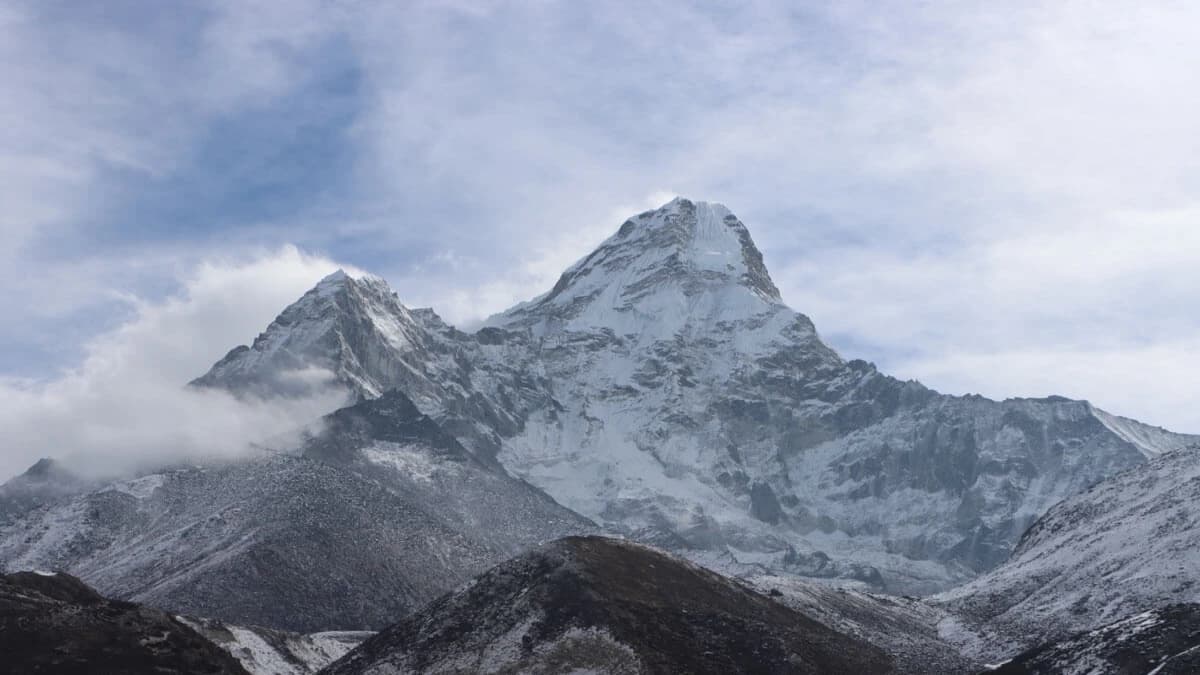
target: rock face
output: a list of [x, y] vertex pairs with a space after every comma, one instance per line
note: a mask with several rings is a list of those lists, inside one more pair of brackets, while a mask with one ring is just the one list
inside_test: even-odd
[[610, 531], [677, 550], [707, 564], [760, 567], [820, 577], [856, 578], [897, 592], [926, 593], [975, 577], [1006, 559], [1024, 530], [1053, 504], [1113, 474], [1188, 442], [1189, 438], [1105, 413], [1084, 402], [1057, 398], [992, 401], [977, 396], [953, 397], [883, 375], [863, 361], [846, 361], [821, 341], [811, 320], [784, 305], [746, 226], [721, 205], [679, 199], [626, 221], [612, 238], [567, 271], [550, 292], [494, 317], [475, 335], [449, 328], [429, 310], [407, 310], [381, 280], [333, 274], [289, 308], [250, 346], [235, 349], [196, 384], [262, 393], [274, 391], [307, 367], [326, 370], [364, 399], [398, 387], [481, 462], [494, 462]]
[[329, 276], [287, 309], [249, 346], [237, 346], [204, 375], [193, 381], [194, 386], [216, 386], [260, 396], [303, 395], [325, 382], [317, 375], [327, 372], [357, 400], [369, 399], [398, 388], [481, 458], [491, 458], [499, 449], [502, 435], [515, 433], [520, 424], [523, 396], [535, 398], [526, 405], [542, 404], [541, 389], [516, 369], [500, 363], [493, 366], [503, 372], [495, 378], [487, 375], [492, 366], [473, 354], [475, 342], [443, 322], [433, 311], [406, 309], [383, 280], [372, 277], [355, 279], [340, 271]]
[[1027, 651], [991, 671], [999, 675], [1120, 675], [1128, 673], [1151, 673], [1155, 675], [1191, 675], [1200, 671], [1200, 604], [1175, 604], [1160, 609], [1144, 612], [1097, 629], [1079, 634], [1058, 642], [1043, 645]]
[[1058, 640], [1134, 614], [1176, 602], [1200, 602], [1200, 483], [1200, 446], [1163, 455], [1111, 478], [1055, 506], [1029, 529], [1008, 562], [978, 579], [935, 598], [988, 638], [990, 646], [983, 654], [994, 661], [1048, 640]]
[[58, 675], [105, 673], [176, 673], [182, 675], [247, 675], [245, 671], [233, 657], [189, 627], [166, 613], [134, 604], [106, 599], [75, 578], [65, 574], [26, 572], [0, 576], [0, 669], [12, 673], [44, 673]]
[[507, 673], [601, 672], [606, 673], [891, 673], [894, 664], [881, 650], [836, 632], [740, 584], [660, 552], [632, 543], [595, 537], [562, 539], [528, 552], [493, 569], [372, 638], [323, 671], [335, 675], [435, 672]]
[[6, 569], [63, 569], [85, 579], [105, 593], [192, 615], [298, 631], [380, 628], [482, 570], [534, 544], [563, 535], [594, 530], [594, 525], [561, 507], [538, 490], [477, 459], [399, 393], [392, 393], [331, 414], [320, 433], [311, 437], [300, 455], [273, 454], [208, 468], [180, 469], [121, 482], [35, 510], [0, 531], [0, 560]]

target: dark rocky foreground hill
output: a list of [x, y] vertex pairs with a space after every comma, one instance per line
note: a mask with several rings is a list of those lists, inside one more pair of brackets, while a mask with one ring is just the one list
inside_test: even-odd
[[0, 671], [7, 673], [62, 675], [116, 675], [152, 673], [188, 675], [248, 675], [237, 660], [188, 626], [165, 612], [131, 603], [106, 599], [74, 577], [64, 574], [24, 572], [0, 576]]
[[321, 672], [342, 675], [437, 672], [446, 673], [681, 673], [729, 675], [739, 673], [893, 673], [895, 663], [885, 652], [865, 642], [837, 632], [741, 584], [651, 548], [619, 540], [596, 537], [573, 537], [546, 544], [496, 567], [378, 634]]

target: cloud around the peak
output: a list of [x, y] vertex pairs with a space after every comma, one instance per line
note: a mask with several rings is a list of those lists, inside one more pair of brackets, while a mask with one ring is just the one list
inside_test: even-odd
[[[670, 199], [660, 189], [727, 205], [750, 229], [782, 294], [840, 350], [951, 393], [979, 390], [995, 397], [1070, 393], [1174, 429], [1200, 431], [1200, 417], [1173, 399], [1187, 397], [1188, 369], [1168, 367], [1172, 357], [1194, 362], [1200, 263], [1198, 179], [1200, 96], [1192, 85], [1200, 51], [1189, 30], [1200, 21], [1200, 5], [1165, 1], [1126, 5], [1022, 0], [993, 7], [944, 3], [840, 2], [703, 4], [659, 0], [637, 3], [331, 3], [308, 0], [105, 5], [104, 12], [56, 3], [15, 0], [0, 7], [0, 96], [9, 111], [0, 130], [0, 316], [0, 373], [35, 377], [91, 354], [79, 346], [132, 317], [130, 305], [112, 302], [111, 290], [155, 301], [176, 284], [174, 270], [207, 258], [293, 243], [386, 277], [409, 306], [431, 306], [462, 327], [549, 289], [562, 270], [612, 234], [626, 217]], [[1143, 359], [1158, 378], [1084, 377], [1113, 361]]]
[[[161, 301], [137, 301], [128, 321], [90, 341], [82, 364], [45, 382], [0, 380], [0, 478], [14, 475], [44, 456], [65, 460], [70, 469], [92, 475], [104, 475], [149, 465], [232, 457], [250, 451], [252, 444], [267, 442], [315, 420], [345, 400], [345, 392], [330, 384], [311, 397], [278, 400], [236, 399], [224, 391], [184, 386], [234, 345], [246, 343], [285, 307], [338, 265], [288, 247], [250, 259], [203, 262], [181, 279], [181, 290]], [[309, 372], [296, 374], [317, 382], [331, 382], [329, 373]]]

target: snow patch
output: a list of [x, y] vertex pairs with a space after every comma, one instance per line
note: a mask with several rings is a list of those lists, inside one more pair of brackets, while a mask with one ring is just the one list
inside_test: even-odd
[[1111, 414], [1097, 408], [1092, 407], [1092, 412], [1101, 423], [1115, 434], [1133, 445], [1148, 458], [1160, 455], [1181, 448], [1186, 444], [1188, 439], [1164, 429], [1146, 424], [1127, 418]]
[[439, 463], [429, 455], [427, 450], [421, 446], [390, 443], [379, 443], [372, 447], [363, 449], [362, 454], [369, 462], [390, 468], [409, 478], [423, 482], [431, 482], [440, 468]]
[[140, 500], [148, 498], [159, 488], [163, 486], [165, 479], [164, 474], [152, 474], [136, 479], [118, 482], [111, 485], [111, 489], [134, 497]]

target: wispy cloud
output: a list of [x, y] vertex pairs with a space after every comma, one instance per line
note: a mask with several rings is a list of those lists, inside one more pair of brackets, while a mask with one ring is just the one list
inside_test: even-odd
[[[1200, 96], [1191, 85], [1200, 51], [1189, 34], [1200, 9], [1186, 3], [1017, 2], [1000, 6], [941, 3], [524, 3], [422, 2], [373, 4], [283, 1], [210, 3], [155, 9], [114, 4], [107, 12], [57, 11], [54, 3], [10, 3], [0, 15], [0, 98], [6, 124], [0, 134], [0, 230], [8, 240], [0, 310], [28, 328], [3, 336], [7, 354], [30, 354], [59, 366], [67, 349], [41, 349], [55, 326], [102, 329], [96, 309], [116, 292], [161, 299], [178, 287], [173, 270], [211, 255], [293, 243], [384, 274], [409, 304], [432, 305], [464, 324], [546, 289], [561, 271], [662, 190], [725, 202], [750, 225], [783, 292], [839, 349], [950, 392], [978, 390], [994, 396], [1068, 393], [1181, 430], [1200, 430], [1200, 414], [1186, 410], [1186, 368], [1200, 325], [1189, 309], [1200, 301], [1196, 133]], [[59, 293], [39, 282], [48, 269], [70, 281]], [[6, 370], [22, 370], [24, 357], [8, 357]], [[1137, 362], [1156, 377], [1136, 378]]]
[[[137, 306], [130, 320], [88, 342], [83, 364], [48, 381], [0, 380], [0, 476], [8, 477], [46, 456], [69, 460], [73, 470], [110, 474], [152, 462], [203, 461], [246, 453], [252, 445], [298, 429], [344, 401], [346, 393], [330, 384], [308, 399], [240, 400], [222, 391], [182, 386], [221, 356], [220, 350], [246, 341], [270, 321], [276, 313], [336, 266], [325, 259], [307, 256], [291, 247], [246, 261], [210, 261], [199, 266], [181, 279], [182, 290], [159, 303], [128, 299]], [[297, 376], [312, 377], [319, 375], [305, 372]]]

